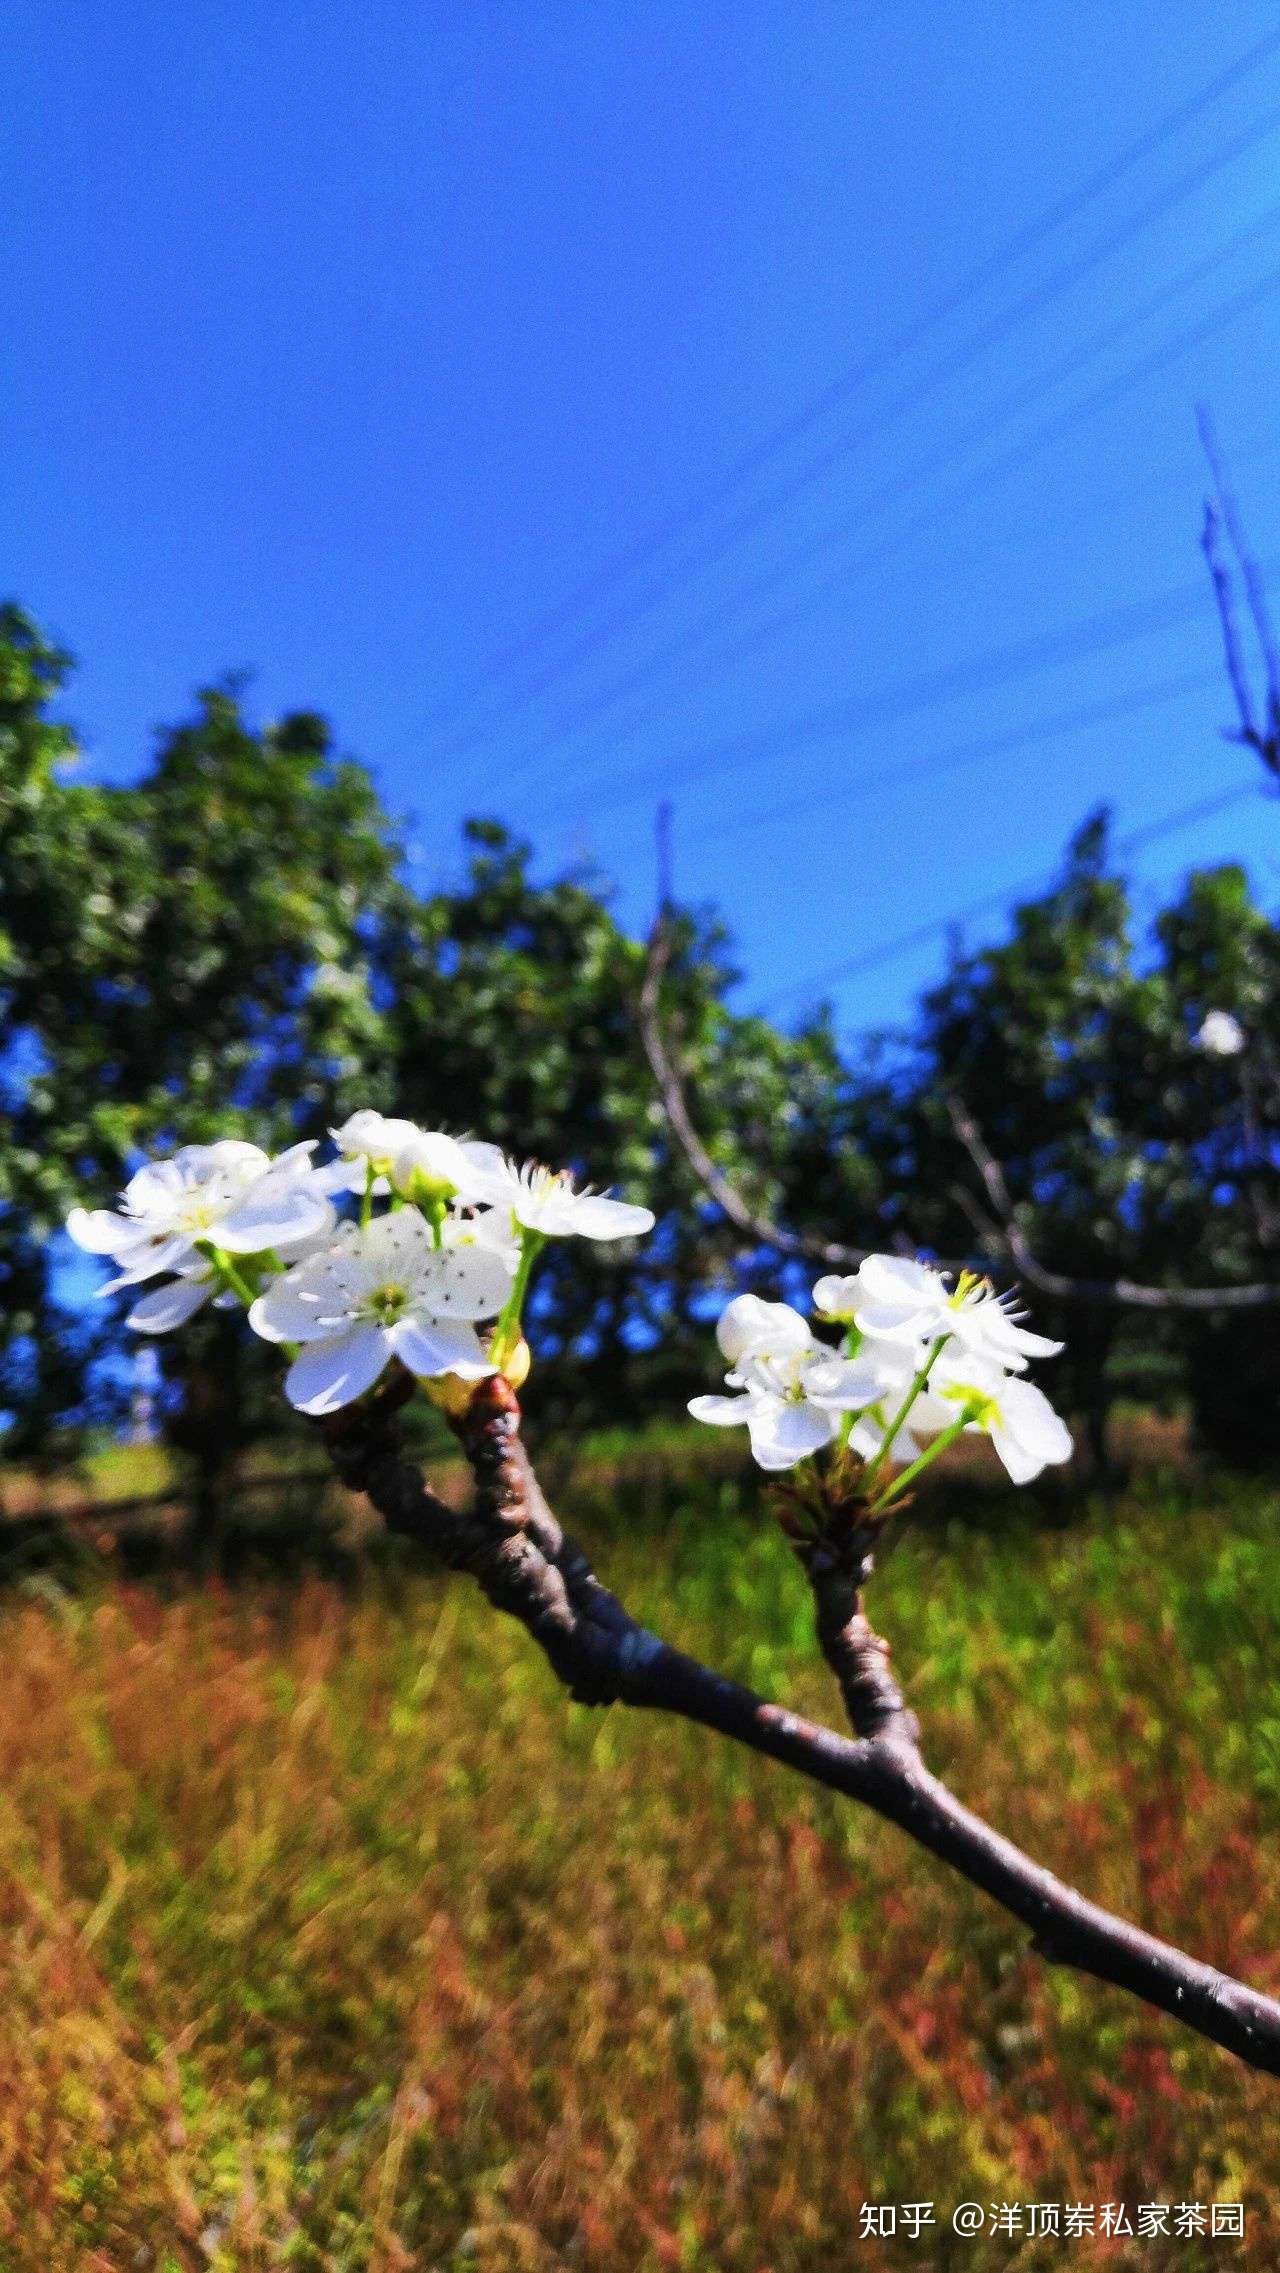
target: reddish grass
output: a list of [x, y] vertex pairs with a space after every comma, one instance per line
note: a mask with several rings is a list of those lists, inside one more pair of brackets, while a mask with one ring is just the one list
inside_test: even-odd
[[[1280, 2254], [1280, 2090], [1116, 1993], [1036, 1965], [1016, 1928], [885, 1827], [694, 1731], [568, 1707], [525, 1642], [462, 1589], [412, 1575], [349, 1594], [321, 1580], [162, 1594], [122, 1583], [89, 1597], [11, 1595], [0, 1608], [0, 2263], [8, 2269], [478, 2268], [480, 2273], [825, 2273], [832, 2268], [1272, 2265]], [[1093, 1894], [1280, 1993], [1279, 1744], [1264, 1701], [1280, 1611], [1273, 1504], [1237, 1489], [1224, 1509], [1168, 1489], [1064, 1533], [962, 1531], [907, 1544], [879, 1595], [939, 1765], [974, 1804]], [[830, 1715], [795, 1578], [767, 1532], [707, 1509], [657, 1539], [612, 1541], [606, 1563], [681, 1639]], [[1083, 2202], [1210, 2201], [1244, 2194], [1250, 2241], [1053, 2241], [856, 2239], [861, 2202]]]

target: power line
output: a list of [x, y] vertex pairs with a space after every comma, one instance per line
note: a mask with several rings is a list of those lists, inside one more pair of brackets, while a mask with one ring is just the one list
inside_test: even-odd
[[[591, 817], [642, 800], [675, 784], [685, 786], [735, 763], [786, 755], [795, 749], [840, 738], [861, 728], [893, 722], [961, 695], [1011, 681], [1084, 653], [1096, 652], [1176, 626], [1205, 606], [1204, 584], [1198, 579], [1142, 601], [1128, 603], [1051, 632], [955, 665], [913, 676], [870, 696], [850, 696], [774, 727], [734, 737], [707, 749], [686, 753], [671, 764], [636, 773], [612, 793], [592, 793]], [[543, 805], [544, 818], [577, 805]]]
[[1126, 176], [1134, 167], [1268, 61], [1280, 48], [1280, 31], [1267, 36], [1233, 60], [1223, 71], [1007, 239], [963, 277], [948, 293], [889, 339], [846, 368], [829, 385], [762, 436], [672, 516], [635, 541], [580, 584], [516, 642], [499, 652], [435, 722], [435, 731], [444, 730], [503, 674], [618, 582], [657, 555], [880, 371], [889, 368], [967, 302], [993, 277], [1041, 243]]
[[[1058, 871], [1042, 871], [929, 921], [770, 994], [757, 1007], [757, 1015], [772, 1011], [778, 1003], [878, 968], [947, 933], [956, 926], [1009, 905], [1017, 897], [1050, 888]], [[1126, 856], [1159, 839], [1216, 814], [1248, 798], [1265, 794], [1255, 777], [1220, 793], [1176, 810], [1157, 821], [1116, 840], [1114, 851]]]
[[[1230, 261], [1238, 252], [1280, 223], [1279, 201], [1216, 248], [1156, 290], [1074, 352], [1010, 392], [996, 408], [982, 412], [910, 470], [881, 485], [854, 510], [803, 541], [765, 572], [723, 598], [640, 663], [577, 705], [506, 776], [509, 787], [520, 784], [540, 758], [562, 748], [622, 698], [636, 692], [723, 629], [726, 613], [764, 596], [845, 537], [862, 528], [869, 517], [896, 504], [973, 443], [983, 441], [1008, 420], [1178, 296]], [[988, 465], [956, 492], [832, 573], [805, 601], [749, 625], [710, 659], [727, 664], [748, 650], [752, 653], [804, 619], [816, 598], [884, 558], [910, 536], [938, 519], [995, 475]], [[1011, 470], [1080, 418], [1149, 374], [1153, 365], [1182, 351], [1184, 333], [1150, 356], [1054, 420], [995, 461], [995, 471]], [[628, 740], [648, 722], [657, 706], [651, 706], [619, 732]]]
[[[853, 448], [890, 428], [940, 385], [964, 371], [1032, 314], [1039, 312], [1155, 220], [1162, 217], [1217, 172], [1280, 128], [1280, 108], [1275, 108], [1161, 191], [1156, 197], [985, 324], [959, 350], [953, 351], [839, 442], [831, 446], [705, 542], [701, 554], [685, 558], [644, 589], [638, 598], [602, 621], [516, 691], [513, 699], [519, 708], [569, 674], [622, 631], [627, 631], [695, 574], [722, 557]], [[446, 754], [458, 757], [482, 742], [490, 730], [482, 727], [455, 743]]]
[[[911, 577], [913, 597], [927, 584], [969, 574], [974, 565], [997, 555], [1008, 555], [1011, 537], [1043, 536], [1043, 513], [1040, 508], [1011, 525], [1005, 521], [982, 542], [966, 541], [961, 549], [945, 554], [933, 554], [924, 562], [899, 563], [899, 574]], [[1146, 472], [1138, 481], [1112, 488], [1107, 502], [1112, 509], [1137, 503], [1148, 504], [1173, 493], [1185, 501], [1187, 476], [1180, 470], [1170, 482], [1154, 483]], [[1233, 437], [1232, 468], [1254, 467], [1280, 451], [1280, 430], [1269, 424], [1247, 449], [1238, 448]], [[632, 728], [621, 730], [628, 739]], [[1114, 517], [1109, 509], [1108, 522]]]
[[690, 845], [712, 842], [761, 827], [777, 825], [821, 808], [823, 812], [907, 781], [918, 781], [964, 765], [1029, 749], [1063, 736], [1143, 712], [1209, 689], [1222, 681], [1220, 663], [1200, 671], [1171, 677], [1001, 733], [984, 736], [946, 750], [904, 759], [832, 787], [830, 783], [764, 808], [757, 808], [689, 832], [685, 840]]
[[[928, 529], [1000, 479], [1013, 472], [1072, 429], [1216, 333], [1263, 303], [1280, 287], [1280, 269], [1273, 269], [1175, 334], [1120, 373], [1010, 447], [880, 543], [830, 575], [808, 601], [852, 582], [869, 567], [877, 567], [906, 541]], [[795, 613], [749, 629], [742, 637], [754, 646], [795, 620]], [[724, 660], [731, 660], [743, 645], [741, 640], [724, 650]]]

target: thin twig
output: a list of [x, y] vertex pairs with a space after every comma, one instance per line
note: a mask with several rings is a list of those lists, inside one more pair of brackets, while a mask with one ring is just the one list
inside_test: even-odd
[[516, 1395], [500, 1376], [480, 1385], [468, 1413], [455, 1424], [476, 1481], [473, 1505], [461, 1513], [440, 1502], [399, 1448], [387, 1398], [365, 1411], [356, 1406], [323, 1427], [335, 1466], [346, 1484], [366, 1493], [393, 1529], [412, 1535], [451, 1569], [471, 1573], [494, 1605], [519, 1620], [539, 1644], [558, 1678], [579, 1701], [660, 1710], [715, 1730], [888, 1818], [1031, 1929], [1036, 1954], [1125, 1989], [1260, 2070], [1280, 2074], [1280, 2004], [1092, 1904], [965, 1808], [923, 1763], [913, 1721], [889, 1672], [887, 1647], [865, 1622], [854, 1577], [832, 1566], [813, 1573], [820, 1631], [857, 1732], [851, 1740], [724, 1678], [639, 1625], [598, 1580], [581, 1550], [565, 1535], [541, 1494], [523, 1447]]
[[1280, 1285], [1264, 1282], [1222, 1287], [1162, 1288], [1120, 1277], [1113, 1279], [1079, 1278], [1052, 1271], [1039, 1261], [1021, 1228], [1002, 1164], [990, 1150], [971, 1111], [953, 1091], [945, 1099], [952, 1130], [978, 1172], [1010, 1260], [1027, 1286], [1056, 1299], [1103, 1308], [1140, 1308], [1149, 1310], [1192, 1311], [1259, 1308], [1280, 1304]]
[[[872, 1250], [790, 1231], [751, 1207], [711, 1157], [693, 1123], [679, 1073], [661, 1028], [660, 991], [671, 953], [671, 927], [666, 910], [661, 910], [651, 934], [638, 1011], [640, 1038], [656, 1083], [664, 1116], [694, 1175], [733, 1225], [759, 1246], [842, 1270], [854, 1271]], [[971, 1114], [955, 1099], [949, 1101], [954, 1132], [976, 1167], [997, 1221], [1000, 1244], [1028, 1286], [1057, 1300], [1090, 1309], [1139, 1309], [1175, 1312], [1258, 1308], [1280, 1304], [1280, 1285], [1259, 1283], [1228, 1287], [1175, 1288], [1154, 1286], [1129, 1279], [1080, 1278], [1053, 1271], [1039, 1261], [1019, 1224], [1003, 1171], [985, 1144]], [[960, 1259], [935, 1258], [939, 1268], [953, 1271], [989, 1268], [989, 1259], [972, 1256]]]
[[[1202, 543], [1210, 569], [1222, 630], [1227, 671], [1236, 699], [1241, 725], [1241, 739], [1255, 749], [1273, 775], [1280, 777], [1280, 656], [1271, 620], [1264, 578], [1257, 558], [1250, 547], [1207, 406], [1201, 404], [1196, 413], [1198, 432], [1213, 482], [1217, 505], [1208, 503]], [[1265, 731], [1257, 725], [1234, 610], [1234, 599], [1229, 574], [1218, 543], [1219, 515], [1238, 564], [1264, 670], [1267, 722]]]
[[681, 1080], [665, 1043], [659, 1016], [660, 987], [671, 957], [671, 927], [664, 907], [653, 928], [639, 1001], [638, 1020], [642, 1045], [656, 1083], [664, 1115], [695, 1176], [726, 1218], [756, 1245], [772, 1248], [780, 1254], [819, 1262], [838, 1269], [854, 1270], [870, 1250], [849, 1247], [839, 1242], [794, 1234], [751, 1207], [713, 1160], [692, 1122]]

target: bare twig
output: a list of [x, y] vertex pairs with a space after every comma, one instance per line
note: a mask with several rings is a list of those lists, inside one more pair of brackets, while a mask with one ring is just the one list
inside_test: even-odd
[[1120, 1277], [1113, 1279], [1078, 1278], [1052, 1271], [1039, 1261], [1022, 1231], [1002, 1165], [989, 1148], [972, 1113], [955, 1093], [948, 1093], [946, 1103], [952, 1130], [976, 1169], [1010, 1261], [1028, 1286], [1056, 1299], [1103, 1308], [1135, 1308], [1170, 1311], [1202, 1311], [1261, 1308], [1280, 1304], [1280, 1285], [1264, 1282], [1222, 1287], [1159, 1287]]
[[[1212, 581], [1223, 638], [1225, 666], [1237, 707], [1240, 728], [1234, 738], [1254, 749], [1271, 775], [1280, 780], [1280, 661], [1260, 564], [1249, 546], [1207, 406], [1199, 405], [1196, 412], [1199, 436], [1209, 467], [1215, 495], [1206, 505], [1202, 544]], [[1224, 528], [1237, 562], [1263, 666], [1265, 682], [1265, 726], [1258, 723], [1236, 614], [1232, 579], [1219, 539]]]
[[476, 1480], [473, 1507], [460, 1514], [435, 1497], [400, 1449], [386, 1396], [323, 1425], [333, 1460], [345, 1483], [366, 1493], [393, 1529], [414, 1537], [448, 1567], [474, 1576], [492, 1603], [524, 1624], [571, 1695], [593, 1706], [614, 1702], [667, 1712], [710, 1728], [870, 1808], [899, 1827], [1030, 1928], [1036, 1954], [1119, 1986], [1225, 2048], [1253, 2068], [1280, 2074], [1280, 2005], [1091, 1903], [966, 1809], [923, 1763], [915, 1725], [889, 1672], [887, 1648], [866, 1622], [858, 1594], [859, 1573], [829, 1562], [811, 1570], [823, 1646], [840, 1683], [856, 1733], [852, 1740], [787, 1710], [716, 1673], [639, 1625], [597, 1579], [583, 1552], [566, 1536], [542, 1496], [521, 1442], [518, 1400], [500, 1376], [481, 1384], [466, 1415], [455, 1424]]
[[656, 1083], [664, 1115], [696, 1178], [733, 1226], [756, 1243], [791, 1257], [804, 1258], [838, 1269], [853, 1270], [869, 1251], [790, 1232], [751, 1207], [715, 1163], [692, 1122], [680, 1077], [665, 1043], [659, 1015], [660, 988], [671, 954], [671, 929], [664, 904], [652, 931], [638, 1014], [641, 1041]]
[[[715, 1164], [694, 1126], [679, 1073], [662, 1031], [659, 994], [671, 951], [670, 923], [665, 909], [659, 912], [651, 937], [638, 1014], [640, 1034], [666, 1120], [693, 1173], [730, 1222], [759, 1246], [842, 1270], [855, 1270], [871, 1250], [789, 1231], [748, 1205], [730, 1178]], [[1191, 1288], [1154, 1286], [1127, 1279], [1080, 1278], [1053, 1271], [1039, 1261], [1020, 1226], [1003, 1171], [985, 1143], [972, 1116], [957, 1098], [947, 1100], [954, 1132], [977, 1169], [996, 1222], [999, 1244], [1027, 1285], [1057, 1300], [1090, 1309], [1134, 1308], [1178, 1312], [1260, 1308], [1280, 1304], [1280, 1285], [1261, 1283], [1240, 1286]], [[936, 1258], [940, 1268], [954, 1270], [989, 1267], [989, 1258], [970, 1256], [962, 1259]]]

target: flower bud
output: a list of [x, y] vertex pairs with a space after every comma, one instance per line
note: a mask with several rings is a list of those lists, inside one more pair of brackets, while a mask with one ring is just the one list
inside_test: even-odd
[[389, 1170], [390, 1181], [397, 1192], [421, 1208], [429, 1217], [441, 1212], [457, 1194], [466, 1169], [465, 1158], [457, 1141], [442, 1132], [415, 1130], [398, 1152]]
[[468, 1410], [480, 1383], [474, 1380], [468, 1380], [454, 1374], [445, 1374], [437, 1376], [415, 1376], [427, 1397], [452, 1420], [460, 1419]]
[[394, 1191], [420, 1209], [430, 1222], [442, 1221], [450, 1201], [455, 1197], [457, 1187], [442, 1178], [434, 1176], [414, 1164], [410, 1156], [402, 1155], [391, 1165], [389, 1180]]
[[522, 1335], [502, 1364], [501, 1371], [512, 1387], [518, 1391], [524, 1384], [530, 1371], [532, 1359], [530, 1347], [526, 1339]]

